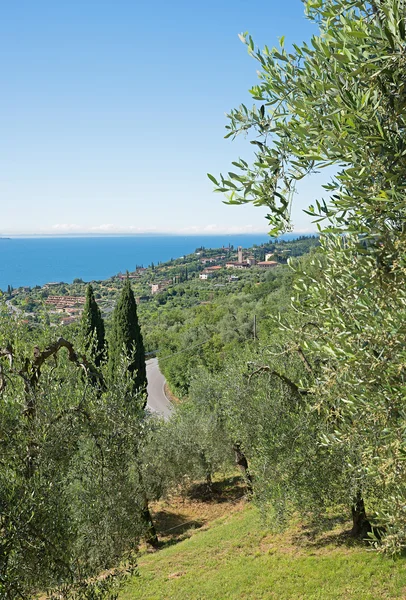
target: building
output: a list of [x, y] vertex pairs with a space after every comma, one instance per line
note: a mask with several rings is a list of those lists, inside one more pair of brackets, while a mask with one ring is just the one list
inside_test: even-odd
[[64, 325], [72, 324], [73, 323], [77, 321], [77, 317], [69, 316], [67, 316], [61, 320], [61, 324]]
[[200, 263], [206, 265], [204, 264], [212, 263], [216, 262], [216, 260], [213, 256], [213, 258], [202, 258], [200, 259]]
[[165, 289], [165, 284], [161, 283], [154, 283], [156, 284], [151, 284], [151, 291], [152, 295], [156, 294]]
[[247, 263], [240, 262], [234, 261], [229, 261], [225, 263], [226, 268], [234, 268], [239, 269], [250, 268], [250, 265]]
[[242, 247], [240, 246], [238, 246], [237, 254], [238, 256], [238, 260], [237, 258], [238, 263], [242, 263], [243, 262], [243, 258]]
[[85, 302], [85, 296], [48, 296], [44, 304], [51, 304], [58, 308], [71, 308], [78, 305], [83, 305]]
[[222, 267], [220, 265], [216, 265], [214, 266], [208, 267], [204, 270], [210, 272], [214, 272], [213, 273], [218, 271], [221, 270]]
[[173, 280], [166, 280], [162, 281], [159, 281], [161, 282], [151, 284], [151, 291], [152, 295], [153, 295], [165, 290], [168, 286], [175, 282], [171, 281]]
[[153, 295], [157, 293], [161, 290], [161, 287], [159, 283], [157, 284], [151, 284], [151, 292]]
[[206, 280], [212, 277], [215, 273], [219, 271], [222, 267], [218, 265], [210, 267], [208, 267], [202, 271], [199, 275], [199, 279], [204, 280]]
[[265, 256], [265, 261], [270, 261], [274, 255], [273, 251], [272, 253], [266, 253]]
[[258, 267], [265, 268], [272, 268], [277, 266], [279, 264], [275, 261], [259, 261], [257, 264]]
[[137, 273], [125, 274], [125, 275], [121, 273], [117, 276], [120, 280], [133, 279], [139, 279], [140, 277], [140, 275], [136, 274]]

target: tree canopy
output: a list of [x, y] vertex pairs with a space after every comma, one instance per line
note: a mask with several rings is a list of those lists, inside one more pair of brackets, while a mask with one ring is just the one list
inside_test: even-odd
[[405, 161], [403, 134], [405, 126], [404, 80], [405, 10], [402, 0], [389, 0], [373, 2], [337, 0], [310, 0], [304, 3], [308, 18], [319, 26], [320, 34], [312, 37], [310, 44], [294, 45], [292, 52], [285, 49], [284, 38], [280, 38], [280, 47], [256, 49], [249, 34], [242, 36], [250, 54], [259, 62], [259, 83], [250, 90], [256, 104], [250, 109], [243, 105], [230, 112], [227, 137], [249, 132], [255, 137], [250, 141], [256, 148], [255, 160], [251, 166], [244, 160], [235, 161], [237, 173], [230, 172], [218, 182], [211, 176], [220, 191], [229, 193], [229, 203], [251, 203], [271, 209], [268, 219], [275, 233], [290, 227], [290, 209], [296, 182], [312, 172], [333, 165], [339, 171], [326, 188], [329, 194], [329, 202], [319, 201], [308, 210], [318, 219], [326, 219], [342, 231], [375, 233], [401, 232], [402, 225]]
[[129, 279], [127, 277], [113, 314], [112, 325], [109, 347], [109, 366], [113, 379], [119, 371], [123, 356], [129, 357], [128, 371], [132, 378], [134, 386], [134, 390], [141, 391], [146, 389], [147, 380], [146, 376], [145, 353], [142, 335], [138, 320], [136, 303]]
[[298, 345], [314, 378], [306, 399], [310, 410], [316, 410], [323, 424], [317, 442], [331, 448], [349, 448], [350, 486], [353, 493], [353, 511], [363, 510], [363, 497], [370, 498], [369, 506], [384, 538], [383, 546], [395, 553], [406, 544], [404, 504], [405, 492], [404, 384], [405, 258], [406, 254], [405, 219], [406, 152], [404, 139], [406, 112], [404, 92], [406, 6], [402, 0], [385, 0], [372, 2], [339, 0], [309, 0], [304, 3], [307, 17], [319, 26], [320, 33], [309, 41], [287, 50], [281, 37], [279, 47], [257, 49], [248, 33], [242, 36], [249, 52], [259, 63], [259, 83], [250, 90], [255, 103], [251, 110], [243, 105], [230, 112], [227, 138], [247, 133], [256, 149], [254, 162], [250, 164], [241, 159], [233, 163], [237, 170], [217, 179], [210, 175], [218, 191], [227, 193], [230, 204], [252, 203], [269, 208], [268, 219], [273, 235], [291, 228], [290, 213], [297, 180], [330, 165], [337, 173], [325, 187], [327, 198], [317, 199], [307, 210], [323, 232], [320, 268], [316, 277], [307, 272], [298, 273], [295, 309], [302, 319], [291, 328], [294, 348]]
[[89, 284], [86, 291], [86, 299], [82, 315], [81, 326], [86, 350], [90, 351], [96, 365], [99, 367], [105, 352], [105, 328], [100, 309], [95, 299], [92, 286]]

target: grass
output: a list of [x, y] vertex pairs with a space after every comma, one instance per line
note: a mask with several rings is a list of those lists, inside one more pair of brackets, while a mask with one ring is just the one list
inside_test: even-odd
[[[205, 502], [194, 500], [169, 506], [164, 510], [158, 505], [156, 514], [164, 513], [167, 519], [160, 522], [166, 527], [177, 520], [180, 532], [164, 537], [163, 548], [154, 553], [143, 552], [139, 561], [139, 576], [132, 579], [120, 595], [118, 600], [257, 600], [261, 599], [272, 600], [348, 600], [406, 599], [406, 562], [403, 558], [394, 561], [350, 540], [344, 531], [347, 524], [333, 520], [329, 532], [317, 533], [308, 526], [296, 524], [283, 534], [271, 534], [265, 527], [257, 510], [241, 501], [222, 501], [216, 497]], [[180, 507], [184, 512], [179, 516]]]

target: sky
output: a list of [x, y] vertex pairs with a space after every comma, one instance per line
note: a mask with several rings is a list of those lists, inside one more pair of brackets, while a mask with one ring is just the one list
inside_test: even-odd
[[[208, 0], [196, 3], [184, 0], [70, 0], [66, 3], [49, 0], [3, 2], [0, 11], [0, 191], [1, 197], [0, 234], [135, 233], [139, 232], [206, 233], [266, 231], [265, 208], [226, 206], [205, 173], [228, 172], [232, 160], [252, 156], [247, 139], [225, 140], [226, 113], [243, 102], [250, 104], [249, 88], [257, 82], [257, 65], [237, 36], [248, 30], [258, 46], [275, 45], [282, 34], [288, 43], [306, 40], [316, 31], [305, 18], [301, 0]], [[315, 227], [301, 209], [323, 194], [320, 186], [325, 179], [315, 177], [303, 183], [296, 197], [293, 218], [296, 232], [315, 231]]]

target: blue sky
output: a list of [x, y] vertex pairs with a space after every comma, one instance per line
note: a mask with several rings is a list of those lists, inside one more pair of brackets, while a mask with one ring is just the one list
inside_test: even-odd
[[[0, 233], [47, 233], [164, 231], [179, 232], [266, 231], [265, 210], [249, 206], [231, 207], [223, 204], [221, 195], [214, 193], [205, 173], [227, 171], [233, 159], [250, 156], [249, 142], [224, 140], [225, 113], [242, 102], [250, 102], [248, 90], [256, 81], [257, 65], [238, 38], [238, 33], [248, 30], [259, 46], [276, 44], [278, 36], [285, 35], [287, 42], [307, 40], [314, 31], [304, 16], [302, 1], [210, 0], [198, 3], [175, 0], [171, 2], [138, 0], [71, 0], [67, 2], [20, 0], [3, 3], [0, 12], [0, 72], [2, 92], [0, 98], [0, 191], [2, 203]], [[304, 183], [299, 192], [297, 206], [305, 206], [320, 194], [320, 180], [313, 179]], [[293, 216], [298, 231], [315, 229], [297, 207]]]

